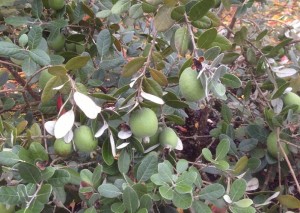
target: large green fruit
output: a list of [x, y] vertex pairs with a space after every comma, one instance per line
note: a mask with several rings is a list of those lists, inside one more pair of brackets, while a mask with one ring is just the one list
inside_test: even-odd
[[49, 7], [55, 10], [59, 10], [63, 8], [65, 4], [65, 1], [63, 0], [49, 0], [48, 3], [49, 3]]
[[53, 75], [52, 75], [47, 71], [49, 70], [43, 70], [40, 74], [39, 81], [38, 83], [40, 88], [43, 89], [44, 89], [48, 81], [53, 77], [55, 76]]
[[162, 131], [159, 135], [159, 141], [163, 146], [173, 148], [171, 149], [175, 149], [177, 145], [178, 141], [178, 137], [174, 130], [172, 128], [168, 127], [167, 127], [162, 130]]
[[73, 151], [72, 143], [66, 143], [62, 138], [60, 139], [56, 139], [54, 143], [54, 150], [56, 154], [60, 156], [65, 157], [69, 156]]
[[129, 125], [133, 134], [137, 137], [139, 138], [150, 137], [154, 135], [157, 131], [158, 127], [158, 120], [155, 113], [150, 109], [148, 108], [142, 108], [131, 113], [129, 121]]
[[297, 94], [292, 92], [289, 92], [285, 94], [283, 98], [283, 101], [285, 105], [291, 105], [293, 104], [298, 105], [298, 108], [296, 112], [300, 113], [300, 98]]
[[[280, 149], [277, 144], [277, 139], [276, 134], [275, 132], [271, 132], [268, 137], [267, 140], [267, 149], [269, 153], [272, 157], [277, 158], [278, 156], [277, 154], [278, 152], [281, 153], [280, 150]], [[288, 148], [286, 144], [287, 143], [280, 142], [282, 147], [283, 147], [284, 152], [288, 155], [290, 154], [288, 153], [290, 153]], [[281, 154], [280, 154], [281, 156], [283, 155]]]
[[60, 34], [58, 34], [58, 35], [50, 40], [48, 40], [48, 44], [50, 48], [56, 51], [61, 51], [63, 48], [65, 43], [65, 39], [64, 35]]
[[12, 205], [7, 209], [5, 204], [0, 203], [0, 213], [14, 213], [15, 211], [15, 207], [16, 206]]
[[97, 145], [98, 144], [93, 135], [91, 128], [87, 126], [83, 125], [75, 129], [74, 134], [74, 143], [77, 149], [78, 150], [82, 152], [90, 152], [96, 149]]
[[200, 80], [198, 79], [197, 78], [198, 73], [194, 70], [191, 68], [186, 68], [182, 73], [179, 80], [179, 87], [182, 94], [184, 98], [188, 101], [197, 101], [205, 97], [205, 92]]

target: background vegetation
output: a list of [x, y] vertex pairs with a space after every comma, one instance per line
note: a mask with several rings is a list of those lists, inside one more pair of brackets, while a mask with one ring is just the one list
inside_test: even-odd
[[259, 212], [297, 212], [300, 208], [299, 162], [300, 130], [299, 126], [300, 98], [297, 93], [300, 89], [300, 22], [298, 1], [232, 0], [145, 0], [141, 1], [119, 0], [1, 0], [0, 5], [0, 163], [1, 167], [0, 212], [36, 213], [41, 212], [80, 212], [88, 213], [103, 212], [128, 213], [161, 212], [195, 212], [199, 213], [222, 212], [244, 213]]

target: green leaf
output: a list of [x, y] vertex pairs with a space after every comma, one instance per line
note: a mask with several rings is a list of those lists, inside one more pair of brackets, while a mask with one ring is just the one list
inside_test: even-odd
[[255, 65], [256, 65], [257, 61], [255, 50], [253, 48], [249, 47], [247, 50], [246, 55], [246, 59], [250, 64]]
[[[66, 75], [64, 76], [55, 76], [50, 79], [46, 84], [42, 93], [42, 95], [41, 99], [42, 103], [46, 103], [52, 99], [57, 92], [57, 90], [53, 90], [53, 88], [63, 85], [68, 81], [69, 81], [68, 77]], [[65, 84], [64, 88], [66, 86]]]
[[111, 44], [111, 35], [108, 29], [104, 29], [102, 30], [101, 30], [97, 37], [96, 44], [99, 55], [101, 58], [107, 54], [110, 48]]
[[159, 192], [161, 196], [165, 199], [170, 200], [172, 200], [174, 195], [173, 187], [168, 185], [164, 185], [159, 187]]
[[28, 23], [28, 17], [16, 16], [12, 16], [5, 18], [6, 25], [7, 24], [11, 25], [15, 27], [19, 27], [23, 25]]
[[239, 53], [233, 52], [229, 52], [225, 53], [223, 58], [222, 61], [223, 64], [230, 64], [234, 62], [240, 55]]
[[9, 77], [9, 73], [7, 71], [1, 70], [0, 71], [0, 87], [2, 87], [5, 83], [6, 85], [7, 80], [8, 82]]
[[180, 159], [177, 163], [176, 166], [176, 170], [178, 174], [179, 174], [187, 170], [188, 168], [188, 161], [184, 159]]
[[233, 213], [255, 213], [257, 212], [255, 208], [251, 207], [251, 206], [246, 208], [242, 208], [237, 206], [229, 206], [229, 208], [232, 212]]
[[38, 64], [42, 66], [44, 66], [49, 65], [51, 60], [50, 59], [49, 55], [44, 51], [40, 49], [34, 49], [30, 51], [29, 52], [29, 56]]
[[105, 163], [110, 166], [111, 165], [114, 163], [114, 158], [112, 154], [111, 149], [110, 141], [108, 139], [104, 141], [102, 148], [102, 156]]
[[16, 163], [20, 161], [20, 158], [14, 153], [10, 151], [4, 151], [0, 152], [0, 164], [4, 165], [5, 166], [12, 166], [16, 164]]
[[131, 163], [130, 156], [126, 150], [127, 149], [122, 149], [121, 153], [118, 160], [118, 167], [120, 172], [123, 173], [127, 173], [129, 169], [130, 163]]
[[32, 11], [32, 15], [35, 17], [40, 18], [41, 15], [43, 10], [43, 2], [39, 0], [33, 0], [32, 4], [31, 2]]
[[99, 186], [101, 182], [102, 174], [103, 170], [103, 166], [101, 165], [99, 165], [94, 169], [92, 177], [92, 181], [94, 188], [100, 187]]
[[49, 199], [52, 192], [52, 186], [49, 184], [43, 184], [38, 192], [36, 196], [36, 200], [37, 200], [42, 203], [45, 204], [49, 202]]
[[288, 38], [284, 40], [271, 49], [271, 50], [267, 56], [268, 57], [275, 57], [278, 53], [279, 50], [287, 45], [293, 40], [292, 38]]
[[88, 169], [84, 169], [80, 171], [80, 177], [82, 182], [84, 182], [89, 185], [93, 185], [92, 180], [93, 173], [89, 170]]
[[224, 160], [219, 160], [215, 162], [214, 163], [217, 169], [224, 171], [228, 169], [229, 169], [230, 166], [228, 162]]
[[160, 71], [150, 68], [149, 72], [150, 72], [151, 77], [160, 85], [162, 86], [166, 86], [168, 85], [168, 81], [167, 78], [162, 71]]
[[137, 170], [137, 174], [136, 177], [139, 182], [143, 182], [149, 180], [149, 179], [157, 170], [158, 160], [158, 156], [156, 152], [150, 152], [142, 161]]
[[178, 193], [182, 194], [187, 193], [191, 193], [193, 188], [192, 186], [195, 181], [197, 177], [197, 173], [193, 171], [185, 171], [180, 175], [176, 181], [176, 184], [175, 189]]
[[116, 202], [112, 204], [111, 207], [111, 211], [115, 213], [124, 213], [126, 210], [124, 204], [121, 202]]
[[197, 174], [196, 181], [195, 179], [194, 183], [198, 188], [201, 188], [202, 184], [202, 179], [200, 174], [197, 168], [193, 166], [191, 166], [190, 168], [189, 166], [189, 171], [192, 171], [196, 173]]
[[161, 7], [160, 7], [157, 13], [154, 18], [154, 25], [156, 29], [158, 32], [162, 32], [166, 31], [172, 27], [175, 23], [175, 19], [174, 21], [171, 17], [171, 15], [173, 8], [174, 7], [169, 7], [165, 5]]
[[241, 87], [242, 83], [240, 79], [236, 76], [232, 74], [228, 74], [228, 73], [226, 74], [222, 77], [220, 78], [222, 83], [229, 87], [233, 88], [237, 88]]
[[144, 78], [142, 83], [143, 89], [144, 92], [149, 93], [153, 95], [158, 97], [162, 97], [163, 93], [163, 91], [161, 87], [157, 82], [153, 80], [148, 78]]
[[41, 176], [42, 174], [41, 179], [43, 180], [47, 180], [53, 176], [55, 172], [55, 168], [54, 168], [50, 166], [47, 167], [43, 170], [41, 172]]
[[83, 212], [86, 213], [97, 213], [97, 209], [96, 211], [95, 207], [91, 207], [87, 209]]
[[220, 48], [222, 51], [229, 50], [231, 49], [232, 45], [230, 41], [225, 37], [219, 34], [218, 34], [215, 39], [214, 42], [211, 43], [209, 47], [220, 47]]
[[146, 60], [146, 58], [142, 57], [139, 57], [135, 58], [130, 61], [123, 67], [122, 76], [125, 77], [130, 77], [137, 72], [142, 68]]
[[22, 64], [22, 69], [25, 73], [28, 76], [32, 76], [38, 69], [38, 64], [31, 58], [29, 57], [25, 59]]
[[112, 14], [115, 14], [120, 15], [122, 13], [127, 11], [127, 9], [128, 11], [131, 5], [131, 1], [129, 0], [118, 0], [116, 4], [115, 3], [111, 9]]
[[148, 194], [143, 195], [140, 199], [140, 208], [145, 208], [149, 210], [151, 209], [153, 205], [151, 196]]
[[65, 170], [59, 169], [55, 171], [53, 176], [48, 180], [48, 183], [52, 185], [54, 187], [59, 187], [63, 186], [67, 183], [69, 182], [70, 178], [71, 177], [69, 172]]
[[215, 160], [220, 160], [224, 159], [227, 155], [230, 149], [230, 141], [227, 139], [222, 139], [219, 143], [216, 149], [216, 156]]
[[192, 203], [192, 195], [190, 193], [184, 194], [180, 194], [175, 192], [172, 200], [174, 205], [178, 208], [187, 209], [190, 207], [191, 207]]
[[103, 11], [99, 11], [96, 15], [96, 17], [101, 18], [105, 18], [109, 17], [112, 13], [111, 10], [101, 10]]
[[10, 42], [0, 41], [0, 47], [1, 45], [0, 51], [0, 55], [9, 56], [17, 53], [21, 51], [21, 48], [18, 46]]
[[123, 200], [123, 203], [125, 207], [128, 212], [129, 213], [134, 213], [138, 209], [140, 204], [137, 193], [130, 187], [126, 187], [124, 191], [122, 196]]
[[108, 183], [107, 184], [103, 184], [98, 187], [98, 192], [99, 192], [101, 196], [108, 198], [115, 198], [121, 195], [122, 195], [122, 193], [119, 188], [118, 189], [115, 185]]
[[56, 66], [52, 66], [48, 68], [48, 73], [50, 73], [52, 75], [58, 76], [62, 76], [66, 75], [67, 71], [68, 71], [65, 67], [64, 65], [54, 65]]
[[199, 198], [211, 201], [215, 200], [223, 196], [225, 192], [225, 188], [221, 184], [215, 183], [216, 184], [209, 185], [204, 188], [200, 191]]
[[20, 197], [18, 193], [17, 188], [12, 186], [1, 186], [0, 189], [0, 203], [2, 203], [10, 205], [15, 205], [19, 203]]
[[49, 156], [44, 147], [38, 142], [32, 142], [30, 145], [29, 149], [27, 150], [31, 153], [30, 154], [31, 157], [33, 161], [34, 159], [34, 162], [39, 161], [47, 161], [49, 160]]
[[130, 9], [129, 10], [129, 17], [133, 19], [137, 19], [143, 16], [143, 13], [142, 4], [138, 3], [139, 4], [132, 5]]
[[212, 212], [208, 205], [200, 201], [194, 201], [192, 205], [192, 209], [196, 212], [194, 213], [212, 213]]
[[35, 166], [31, 164], [21, 162], [18, 166], [18, 170], [20, 175], [23, 180], [29, 183], [34, 183], [38, 184], [41, 180], [41, 173], [39, 169]]
[[253, 201], [251, 199], [247, 198], [245, 199], [240, 200], [236, 202], [235, 201], [235, 205], [236, 205], [242, 208], [246, 208], [252, 205], [253, 203]]
[[220, 54], [221, 50], [221, 48], [217, 46], [213, 46], [215, 47], [212, 47], [209, 49], [205, 51], [204, 56], [206, 60], [208, 60], [212, 61]]
[[212, 28], [207, 30], [198, 37], [197, 44], [198, 48], [202, 48], [205, 49], [209, 48], [210, 44], [216, 39], [217, 35], [217, 30], [214, 28]]
[[42, 31], [43, 31], [41, 27], [39, 26], [34, 25], [30, 30], [28, 34], [28, 46], [30, 49], [34, 49], [37, 48], [41, 41], [42, 37]]
[[288, 208], [293, 209], [299, 209], [300, 207], [300, 200], [295, 197], [291, 195], [281, 195], [277, 197], [278, 200], [280, 204]]
[[65, 68], [68, 70], [74, 70], [84, 67], [90, 59], [90, 57], [88, 56], [77, 56], [73, 58], [72, 58], [66, 63]]
[[235, 165], [234, 169], [233, 173], [234, 171], [234, 174], [240, 174], [246, 167], [248, 163], [248, 157], [246, 156], [242, 156], [244, 157], [241, 157]]
[[172, 183], [172, 178], [173, 172], [169, 166], [168, 166], [166, 162], [162, 162], [164, 163], [159, 163], [158, 166], [158, 173], [160, 177], [164, 182], [168, 183]]
[[226, 104], [222, 104], [221, 113], [221, 114], [223, 118], [226, 123], [231, 123], [232, 115], [232, 113], [230, 109]]
[[239, 200], [240, 200], [240, 199], [245, 193], [247, 184], [245, 180], [243, 179], [237, 179], [232, 183], [229, 193], [229, 195], [232, 201], [235, 202]]
[[265, 142], [267, 138], [269, 133], [268, 132], [262, 125], [253, 124], [249, 124], [251, 125], [248, 125], [246, 129], [247, 133], [250, 137], [258, 139], [258, 141], [263, 142]]
[[272, 95], [271, 100], [273, 100], [280, 97], [290, 85], [289, 81], [288, 83], [287, 81], [286, 83], [280, 86], [276, 92]]
[[204, 158], [208, 161], [213, 161], [212, 156], [212, 155], [211, 151], [207, 148], [203, 148], [202, 150], [202, 154]]
[[253, 138], [248, 138], [250, 139], [246, 139], [242, 140], [238, 146], [239, 150], [244, 152], [248, 152], [252, 150], [257, 147], [258, 141], [257, 139]]
[[208, 11], [215, 6], [215, 1], [213, 0], [202, 0], [194, 5], [191, 9], [188, 15], [189, 15], [190, 19], [193, 20], [198, 20], [204, 16], [205, 16]]
[[184, 19], [185, 7], [184, 5], [181, 5], [176, 7], [172, 10], [171, 14], [171, 18], [175, 20], [175, 21], [179, 21], [183, 19]]
[[167, 115], [166, 114], [165, 119], [178, 125], [183, 125], [185, 124], [185, 120], [180, 116], [178, 116], [173, 114], [171, 115]]
[[187, 27], [181, 27], [176, 30], [174, 37], [175, 47], [177, 51], [181, 56], [185, 56], [186, 52], [187, 54], [190, 39], [190, 35], [189, 35]]
[[267, 35], [268, 31], [266, 28], [265, 30], [264, 30], [258, 34], [257, 38], [256, 36], [256, 41], [260, 41], [261, 39]]

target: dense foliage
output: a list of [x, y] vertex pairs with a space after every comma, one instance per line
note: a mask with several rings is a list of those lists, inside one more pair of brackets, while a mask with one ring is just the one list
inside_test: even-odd
[[297, 211], [300, 207], [299, 164], [299, 138], [300, 98], [297, 93], [300, 89], [300, 52], [299, 48], [300, 24], [297, 20], [273, 30], [262, 19], [248, 18], [257, 12], [263, 12], [273, 4], [267, 1], [239, 0], [145, 0], [141, 1], [119, 0], [2, 0], [0, 4], [0, 137], [1, 146], [0, 159], [1, 168], [0, 211], [26, 213], [49, 212], [79, 212], [84, 213], [107, 212], [123, 213], [170, 212], [230, 212], [237, 213]]

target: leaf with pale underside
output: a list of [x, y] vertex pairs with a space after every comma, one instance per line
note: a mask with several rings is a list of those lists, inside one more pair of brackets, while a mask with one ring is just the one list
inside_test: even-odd
[[164, 101], [160, 98], [151, 94], [147, 93], [143, 91], [142, 90], [141, 95], [143, 98], [153, 102], [154, 103], [162, 105], [164, 104]]
[[71, 109], [61, 116], [57, 121], [54, 128], [54, 136], [57, 138], [63, 138], [72, 128], [74, 124], [75, 118], [74, 111]]
[[95, 137], [97, 138], [101, 136], [104, 132], [107, 128], [108, 130], [108, 126], [109, 127], [107, 123], [105, 122], [101, 128], [96, 132]]
[[76, 104], [84, 113], [87, 117], [91, 119], [95, 119], [97, 116], [101, 111], [101, 107], [97, 106], [93, 100], [89, 97], [88, 96], [83, 94], [79, 92], [75, 92], [74, 95], [74, 100]]

